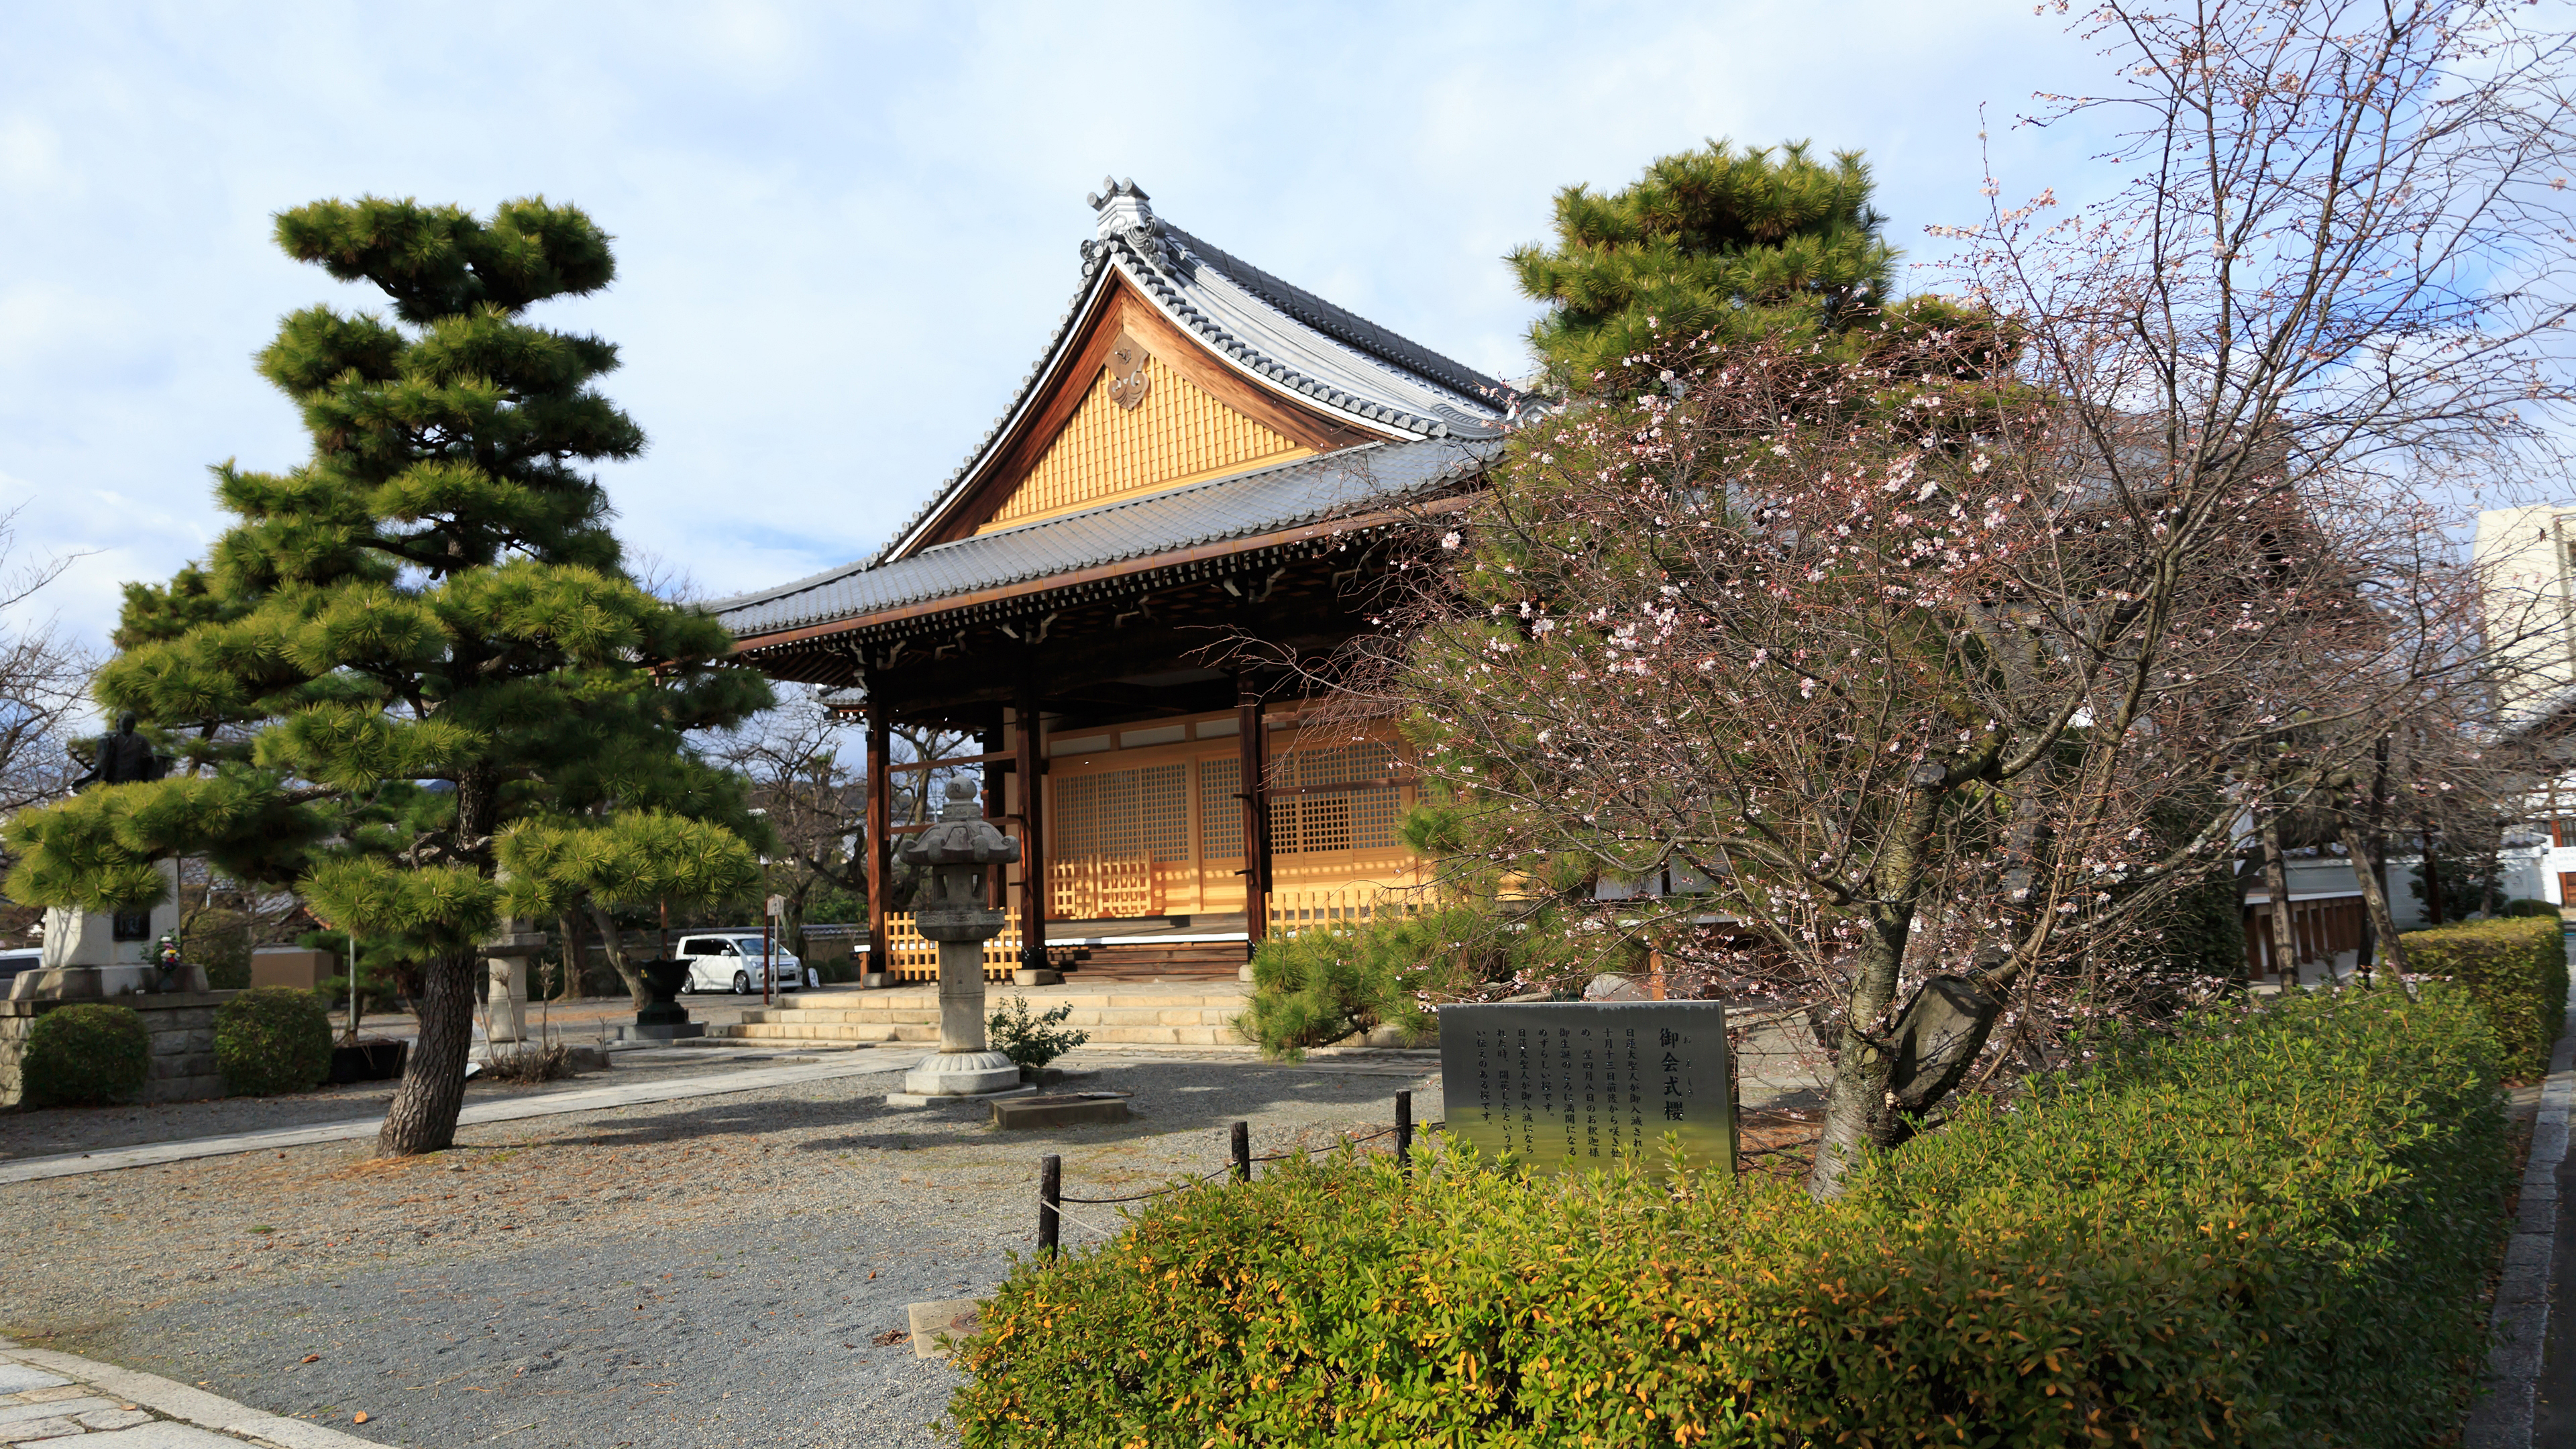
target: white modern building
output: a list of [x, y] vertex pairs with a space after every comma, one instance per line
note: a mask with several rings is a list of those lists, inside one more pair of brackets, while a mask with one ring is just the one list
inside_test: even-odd
[[2506, 834], [2503, 890], [2508, 898], [2540, 898], [2562, 906], [2576, 902], [2576, 505], [2541, 505], [2484, 511], [2478, 517], [2471, 557], [2482, 593], [2487, 646], [2505, 666], [2498, 685], [2499, 719], [2509, 736], [2561, 740], [2559, 773], [2536, 781], [2526, 825]]

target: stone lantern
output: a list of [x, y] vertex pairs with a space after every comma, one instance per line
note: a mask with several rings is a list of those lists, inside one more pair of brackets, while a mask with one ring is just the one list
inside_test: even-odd
[[915, 925], [922, 937], [937, 943], [939, 958], [940, 1050], [906, 1075], [903, 1092], [889, 1096], [896, 1104], [925, 1105], [933, 1100], [988, 1096], [1019, 1090], [1019, 1071], [1006, 1055], [989, 1049], [985, 1033], [985, 985], [982, 945], [1003, 930], [1008, 912], [986, 908], [987, 872], [993, 866], [1019, 860], [1021, 846], [984, 819], [972, 782], [959, 778], [949, 781], [940, 821], [913, 835], [899, 851], [905, 864], [929, 869], [930, 877], [913, 908]]

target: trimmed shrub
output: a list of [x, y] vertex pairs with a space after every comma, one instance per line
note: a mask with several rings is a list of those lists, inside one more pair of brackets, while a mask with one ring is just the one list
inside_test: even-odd
[[2507, 902], [2499, 914], [2505, 917], [2547, 917], [2553, 919], [2561, 919], [2561, 908], [2545, 899], [2531, 898], [2517, 898]]
[[2400, 937], [2410, 973], [2454, 979], [2464, 986], [2485, 1010], [2505, 1050], [2508, 1075], [2531, 1081], [2547, 1073], [2550, 1054], [2565, 1024], [2570, 981], [2563, 927], [2554, 909], [2547, 918], [2519, 917], [2461, 923], [2405, 934]]
[[251, 989], [225, 1002], [217, 1011], [215, 1031], [218, 1066], [228, 1090], [235, 1095], [256, 1096], [312, 1090], [328, 1078], [331, 1053], [331, 1022], [315, 992], [291, 987], [275, 986]]
[[1063, 1003], [1040, 1015], [1032, 1013], [1024, 996], [1015, 995], [1007, 1008], [993, 1010], [987, 1021], [987, 1036], [993, 1048], [1005, 1054], [1026, 1078], [1046, 1067], [1052, 1060], [1089, 1042], [1089, 1033], [1065, 1025], [1074, 1010], [1072, 1003]]
[[1385, 915], [1365, 925], [1342, 925], [1263, 940], [1252, 955], [1253, 991], [1237, 1028], [1271, 1056], [1295, 1058], [1305, 1050], [1380, 1025], [1395, 1025], [1417, 1039], [1437, 1029], [1412, 993], [1440, 967], [1443, 942], [1456, 947], [1485, 932], [1479, 912], [1453, 907], [1418, 916]]
[[250, 918], [242, 912], [219, 908], [204, 910], [186, 923], [181, 943], [188, 959], [202, 967], [212, 990], [240, 990], [249, 984], [253, 944]]
[[1965, 1105], [1948, 1126], [1869, 1166], [1837, 1203], [1719, 1173], [1529, 1178], [1441, 1143], [1405, 1182], [1382, 1155], [1290, 1160], [1251, 1185], [1199, 1188], [1155, 1199], [1113, 1240], [1018, 1264], [960, 1350], [950, 1417], [968, 1449], [1041, 1444], [1320, 1445], [2282, 1444], [2418, 1445], [2455, 1433], [2485, 1363], [2481, 1283], [2501, 1237], [2509, 1158], [2497, 1041], [2465, 994], [2434, 984], [2421, 994], [2346, 992], [2196, 1018], [2155, 1049], [2116, 1043], [2083, 1079], [2042, 1083], [2011, 1110]]
[[150, 1035], [139, 1013], [127, 1007], [101, 1003], [76, 1003], [51, 1009], [34, 1020], [21, 1062], [25, 1101], [36, 1106], [104, 1103], [129, 1099], [141, 1092], [149, 1077]]
[[1364, 925], [1343, 925], [1263, 940], [1252, 957], [1253, 991], [1236, 1028], [1273, 1057], [1295, 1058], [1306, 1049], [1379, 1026], [1397, 1027], [1416, 1043], [1436, 1036], [1436, 1018], [1423, 1004], [1422, 992], [1452, 996], [1487, 981], [1591, 975], [1595, 971], [1636, 969], [1644, 953], [1635, 943], [1579, 939], [1561, 913], [1545, 909], [1516, 917], [1488, 907], [1455, 904], [1416, 915], [1384, 915]]

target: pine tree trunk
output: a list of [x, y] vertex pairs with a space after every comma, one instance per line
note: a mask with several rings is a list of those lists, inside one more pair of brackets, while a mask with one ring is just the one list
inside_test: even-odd
[[402, 1083], [378, 1136], [378, 1154], [387, 1158], [442, 1151], [451, 1145], [465, 1089], [464, 1073], [470, 1053], [474, 1007], [473, 989], [484, 962], [478, 953], [470, 951], [434, 958], [424, 965], [419, 1037], [408, 1056]]
[[[379, 1155], [393, 1158], [444, 1150], [452, 1144], [465, 1089], [464, 1074], [470, 1052], [478, 980], [486, 971], [480, 951], [471, 947], [432, 958], [425, 971], [417, 1041], [409, 1056], [403, 1080], [379, 1134]], [[456, 833], [459, 840], [488, 842], [497, 824], [498, 800], [494, 780], [480, 771], [468, 770], [456, 781]], [[486, 874], [490, 871], [488, 843], [478, 849]]]
[[649, 1003], [649, 994], [639, 973], [629, 961], [619, 929], [606, 907], [593, 901], [588, 907], [593, 923], [602, 935], [603, 954], [629, 992], [633, 1009], [641, 1012]]

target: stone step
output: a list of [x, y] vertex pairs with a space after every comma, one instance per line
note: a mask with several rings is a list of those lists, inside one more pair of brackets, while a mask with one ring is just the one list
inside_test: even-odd
[[[1091, 1008], [1076, 1006], [1064, 1020], [1067, 1025], [1084, 1028], [1147, 1025], [1225, 1025], [1242, 1012], [1240, 1002], [1220, 1005]], [[888, 1027], [902, 1025], [936, 1025], [939, 1018], [935, 1008], [906, 1011], [856, 1012], [792, 1009], [757, 1010], [745, 1013], [741, 1020], [747, 1025]]]
[[[801, 1042], [937, 1042], [939, 1030], [935, 1024], [837, 1023], [746, 1023], [710, 1025], [708, 1035], [713, 1038], [785, 1045]], [[1247, 1045], [1246, 1040], [1223, 1024], [1103, 1025], [1088, 1029], [1092, 1044], [1161, 1045]]]
[[[1031, 1000], [1032, 1010], [1044, 1011], [1068, 1004], [1076, 1010], [1185, 1009], [1240, 1011], [1247, 1001], [1241, 992], [1152, 993], [1147, 991], [1044, 996]], [[864, 999], [827, 1005], [798, 1005], [751, 1009], [745, 1017], [773, 1020], [791, 1016], [819, 1019], [873, 1020], [903, 1019], [927, 1012], [934, 1020], [939, 1006], [935, 994], [872, 994]], [[998, 992], [988, 992], [987, 1002], [996, 1005], [1010, 998]]]

